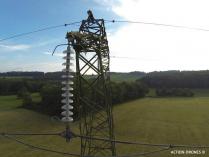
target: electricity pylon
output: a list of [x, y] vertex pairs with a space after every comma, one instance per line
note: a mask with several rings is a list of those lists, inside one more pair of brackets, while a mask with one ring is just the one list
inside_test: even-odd
[[72, 47], [75, 51], [76, 70], [75, 77], [75, 105], [77, 106], [80, 120], [81, 147], [81, 157], [88, 156], [100, 155], [107, 156], [116, 155], [115, 143], [110, 141], [100, 141], [94, 140], [90, 138], [82, 138], [82, 136], [94, 137], [98, 137], [110, 139], [114, 139], [113, 121], [110, 89], [109, 56], [109, 50], [107, 38], [103, 19], [95, 19], [91, 11], [89, 10], [87, 19], [82, 21], [79, 32], [68, 32], [66, 36], [69, 45], [72, 45]]

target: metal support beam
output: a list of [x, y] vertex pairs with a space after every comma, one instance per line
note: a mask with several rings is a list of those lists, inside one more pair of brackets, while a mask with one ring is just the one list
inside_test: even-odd
[[[110, 87], [109, 64], [109, 50], [107, 38], [103, 19], [95, 19], [91, 11], [87, 11], [89, 16], [87, 20], [83, 20], [79, 30], [79, 32], [68, 32], [66, 37], [68, 40], [69, 44], [72, 44], [76, 54], [76, 84], [75, 82], [76, 89], [75, 94], [76, 100], [76, 105], [78, 105], [79, 114], [80, 120], [80, 134], [84, 136], [105, 138], [114, 139], [113, 120], [112, 111], [112, 107], [110, 95]], [[107, 156], [116, 155], [115, 144], [114, 142], [106, 141], [98, 141], [88, 138], [81, 138], [81, 157], [88, 156], [100, 155]]]

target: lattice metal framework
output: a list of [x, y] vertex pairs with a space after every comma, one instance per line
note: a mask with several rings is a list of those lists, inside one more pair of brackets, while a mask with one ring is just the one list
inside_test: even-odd
[[[92, 12], [88, 10], [88, 15], [89, 15], [87, 20], [83, 20], [79, 30], [79, 32], [68, 32], [67, 37], [69, 44], [73, 45], [73, 47], [76, 53], [76, 79], [75, 84], [76, 88], [75, 95], [76, 100], [75, 101], [78, 106], [78, 110], [80, 119], [80, 134], [85, 136], [96, 137], [100, 137], [105, 138], [114, 139], [112, 107], [110, 95], [110, 87], [109, 64], [109, 50], [107, 38], [103, 19], [94, 19]], [[81, 156], [89, 156], [100, 155], [107, 156], [116, 155], [115, 147], [115, 143], [108, 141], [98, 141], [91, 139], [85, 138], [81, 138]]]

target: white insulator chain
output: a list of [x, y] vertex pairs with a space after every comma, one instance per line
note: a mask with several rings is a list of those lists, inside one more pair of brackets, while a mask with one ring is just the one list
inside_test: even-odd
[[66, 61], [62, 65], [66, 67], [62, 70], [64, 74], [62, 76], [63, 81], [62, 82], [63, 88], [62, 86], [62, 91], [64, 91], [64, 93], [62, 95], [63, 98], [61, 102], [65, 105], [62, 106], [62, 110], [65, 110], [60, 114], [63, 116], [62, 121], [65, 122], [72, 122], [73, 120], [73, 112], [71, 111], [73, 108], [72, 104], [73, 102], [73, 92], [72, 94], [73, 88], [73, 77], [74, 79], [73, 73], [73, 69], [70, 69], [74, 66], [73, 62], [74, 58], [71, 56], [76, 53], [75, 52], [73, 48], [70, 46], [67, 47], [67, 50], [63, 51], [63, 53], [67, 55], [62, 58]]

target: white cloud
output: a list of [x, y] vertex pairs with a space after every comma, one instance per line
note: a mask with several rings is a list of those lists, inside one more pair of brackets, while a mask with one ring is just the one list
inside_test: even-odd
[[0, 44], [0, 52], [12, 52], [16, 51], [20, 52], [21, 51], [25, 51], [29, 49], [35, 49], [46, 46], [53, 43], [60, 41], [56, 39], [51, 39], [51, 40], [36, 42], [38, 43], [33, 43], [29, 45], [30, 44]]
[[60, 71], [62, 69], [62, 65], [60, 63], [56, 62], [42, 62], [40, 63], [21, 63], [17, 64], [14, 68], [14, 64], [10, 63], [10, 64], [3, 65], [0, 67], [0, 71], [2, 72], [13, 71], [38, 71], [47, 72]]
[[31, 46], [34, 48], [41, 47], [55, 43], [59, 42], [61, 40], [57, 39], [49, 39], [45, 41], [41, 41], [37, 43], [35, 43]]
[[120, 2], [120, 0], [94, 0], [95, 2], [102, 6], [105, 6], [107, 8], [111, 8], [112, 10], [113, 6], [114, 6], [119, 4]]
[[28, 49], [32, 46], [29, 45], [23, 44], [17, 44], [13, 45], [15, 44], [11, 45], [0, 44], [0, 50], [1, 52], [8, 51], [23, 51]]
[[[60, 52], [55, 52], [53, 55], [54, 56], [60, 57], [64, 57], [64, 54]], [[43, 54], [48, 55], [52, 55], [52, 54], [52, 52], [43, 52]]]
[[[159, 26], [136, 24], [124, 24], [108, 37], [111, 55], [116, 56], [123, 56], [132, 57], [127, 59], [111, 58], [111, 71], [127, 71], [140, 70], [144, 71], [165, 70], [179, 69], [180, 70], [192, 70], [209, 69], [209, 63], [206, 58], [209, 58], [209, 32], [191, 30]], [[209, 21], [207, 20], [209, 17], [209, 1], [205, 0], [131, 0], [119, 0], [118, 4], [112, 4], [112, 0], [108, 4], [108, 0], [103, 0], [102, 5], [106, 4], [109, 8], [111, 6], [112, 11], [122, 18], [119, 19], [129, 20], [161, 23], [187, 26], [194, 27], [209, 28]], [[138, 58], [136, 59], [132, 59], [130, 58]]]

